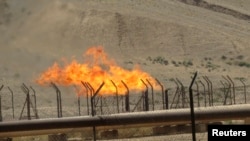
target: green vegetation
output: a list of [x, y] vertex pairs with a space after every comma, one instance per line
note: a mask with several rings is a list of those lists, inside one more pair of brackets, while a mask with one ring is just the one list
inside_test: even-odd
[[221, 58], [224, 62], [225, 61], [226, 64], [231, 65], [235, 65], [241, 67], [245, 67], [250, 68], [250, 63], [249, 63], [245, 61], [244, 60], [245, 57], [243, 55], [239, 55], [235, 57], [231, 57], [229, 60], [228, 57], [224, 55], [222, 55]]
[[133, 64], [133, 62], [131, 61], [126, 61], [123, 63], [128, 64]]
[[154, 64], [157, 63], [163, 65], [168, 65], [168, 59], [167, 61], [164, 57], [158, 56], [154, 58], [151, 58], [149, 55], [149, 58], [148, 56], [146, 60], [149, 61]]
[[188, 61], [183, 61], [183, 63], [182, 64], [186, 67], [193, 66], [193, 64], [191, 60], [186, 60]]
[[[168, 65], [169, 63], [169, 61], [163, 57], [162, 56], [158, 56], [154, 58], [153, 58], [150, 56], [146, 58], [146, 60], [152, 62], [150, 63], [155, 64]], [[185, 60], [181, 61], [171, 60], [171, 63], [176, 67], [178, 67], [182, 65], [183, 66], [188, 67], [193, 66], [193, 64], [192, 60]]]
[[227, 57], [223, 55], [221, 58], [222, 60], [226, 60], [227, 58]]
[[250, 63], [248, 63], [243, 61], [239, 61], [241, 62], [237, 62], [238, 66], [243, 67], [245, 67], [250, 68]]

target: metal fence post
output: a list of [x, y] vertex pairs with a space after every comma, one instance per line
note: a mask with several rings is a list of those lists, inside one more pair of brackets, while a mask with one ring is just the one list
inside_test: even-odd
[[196, 129], [195, 128], [195, 120], [194, 109], [193, 98], [192, 87], [195, 80], [197, 76], [197, 72], [195, 72], [194, 77], [192, 79], [191, 83], [189, 87], [189, 91], [190, 105], [191, 118], [192, 128], [192, 135], [193, 141], [196, 141], [196, 137], [195, 133]]
[[[103, 82], [100, 86], [96, 91], [96, 93], [95, 91], [91, 97], [91, 112], [92, 116], [95, 116], [94, 105], [94, 100], [97, 95], [105, 83]], [[96, 141], [96, 128], [97, 127], [93, 126], [93, 131], [94, 141]]]
[[162, 98], [163, 110], [165, 105], [164, 102], [165, 98], [164, 97], [164, 87], [163, 86], [158, 79], [155, 79], [158, 84], [160, 85], [162, 94]]
[[[1, 97], [1, 93], [0, 96], [0, 122], [3, 121], [2, 114], [2, 110]], [[1, 85], [0, 90], [1, 91], [4, 86], [5, 85]]]
[[55, 83], [51, 82], [51, 84], [56, 91], [57, 99], [57, 108], [58, 118], [61, 118], [62, 116], [62, 108], [61, 97], [61, 93], [59, 89], [56, 85]]
[[87, 109], [87, 113], [89, 116], [89, 97], [88, 90], [89, 90], [88, 86], [85, 82], [81, 81], [82, 85], [85, 87], [86, 91], [86, 95]]
[[11, 92], [12, 106], [12, 110], [13, 120], [15, 118], [14, 113], [14, 99], [13, 92], [9, 86], [7, 87], [10, 92]]
[[3, 120], [2, 113], [2, 109], [1, 106], [2, 108], [1, 99], [1, 94], [0, 96], [0, 122], [4, 121]]
[[246, 92], [246, 85], [243, 80], [244, 79], [239, 79], [243, 85], [244, 87], [244, 92], [245, 104], [247, 103]]
[[119, 102], [118, 89], [115, 83], [111, 80], [110, 80], [115, 88], [116, 92], [115, 90], [116, 100], [117, 108], [117, 112], [120, 113], [119, 108]]
[[205, 84], [201, 81], [199, 81], [203, 87], [204, 97], [205, 108], [207, 105], [206, 91]]
[[168, 90], [166, 88], [164, 95], [165, 93], [165, 105], [166, 109], [169, 109], [168, 102], [169, 104], [168, 99]]
[[126, 94], [125, 95], [125, 111], [128, 112], [130, 111], [129, 98], [129, 89], [125, 82], [121, 80], [121, 81], [127, 90]]
[[147, 78], [146, 80], [150, 86], [151, 87], [152, 101], [152, 109], [154, 112], [154, 91], [153, 86]]
[[148, 96], [148, 87], [146, 83], [141, 79], [142, 83], [145, 85], [146, 89], [146, 91], [144, 93], [144, 98], [145, 102], [144, 103], [145, 109], [143, 110], [148, 111], [149, 111], [149, 106], [148, 99], [149, 101]]

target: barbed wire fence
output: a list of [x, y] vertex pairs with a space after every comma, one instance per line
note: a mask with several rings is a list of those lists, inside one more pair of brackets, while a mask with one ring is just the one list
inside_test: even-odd
[[[176, 78], [168, 81], [176, 87], [165, 88], [161, 82], [156, 79], [159, 85], [158, 89], [152, 87], [152, 86], [148, 80], [142, 80], [145, 85], [145, 90], [136, 93], [130, 92], [127, 86], [127, 94], [119, 95], [116, 91], [114, 95], [104, 96], [100, 96], [97, 91], [93, 91], [89, 82], [83, 82], [83, 86], [87, 89], [87, 96], [73, 96], [64, 92], [54, 83], [51, 84], [53, 88], [50, 93], [54, 99], [50, 99], [44, 102], [40, 100], [41, 94], [37, 93], [35, 88], [22, 83], [17, 91], [8, 86], [1, 85], [0, 90], [0, 122], [20, 120], [27, 120], [53, 118], [58, 118], [80, 116], [89, 116], [108, 115], [134, 112], [164, 110], [189, 108], [189, 104], [188, 87], [184, 85], [180, 79]], [[142, 137], [155, 137], [160, 138], [159, 135], [168, 135], [171, 140], [188, 140], [184, 133], [190, 134], [191, 130], [190, 125], [150, 125], [152, 126], [140, 127], [127, 127], [123, 128], [119, 127], [108, 129], [97, 127], [93, 130], [92, 128], [88, 128], [80, 129], [83, 131], [75, 131], [73, 130], [66, 133], [43, 135], [28, 137], [19, 137], [21, 141], [29, 138], [32, 140], [47, 140], [51, 141], [76, 140], [91, 140], [94, 138], [98, 140], [113, 139], [118, 139]], [[193, 88], [194, 97], [193, 101], [194, 107], [214, 107], [224, 105], [248, 104], [250, 100], [249, 93], [250, 93], [249, 88], [250, 87], [244, 79], [233, 79], [229, 76], [222, 76], [221, 80], [215, 83], [208, 76], [200, 76], [195, 82]], [[201, 140], [206, 140], [206, 127], [202, 124], [197, 126], [197, 133], [202, 132], [203, 134], [199, 135]], [[180, 132], [184, 136], [175, 136], [171, 134], [180, 134]], [[75, 93], [71, 91], [70, 93]]]

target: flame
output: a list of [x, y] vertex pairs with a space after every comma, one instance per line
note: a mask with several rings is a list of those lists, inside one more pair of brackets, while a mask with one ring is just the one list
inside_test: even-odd
[[36, 82], [41, 85], [47, 85], [53, 82], [58, 85], [67, 86], [72, 85], [77, 86], [82, 89], [77, 91], [78, 95], [82, 95], [85, 91], [82, 82], [87, 82], [96, 90], [103, 82], [105, 83], [98, 94], [104, 95], [116, 93], [116, 89], [120, 95], [125, 94], [127, 90], [122, 81], [126, 84], [130, 91], [146, 90], [146, 86], [142, 81], [147, 83], [147, 79], [155, 88], [157, 85], [156, 80], [147, 73], [142, 71], [139, 66], [135, 66], [132, 70], [127, 70], [120, 67], [116, 65], [115, 61], [111, 60], [105, 52], [102, 46], [92, 47], [88, 49], [84, 55], [91, 59], [91, 60], [84, 63], [80, 63], [74, 60], [70, 63], [65, 63], [64, 66], [60, 66], [57, 62], [40, 75]]

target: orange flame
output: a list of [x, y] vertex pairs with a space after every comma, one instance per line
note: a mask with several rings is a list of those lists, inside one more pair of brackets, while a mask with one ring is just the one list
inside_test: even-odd
[[[100, 86], [103, 81], [105, 84], [102, 88], [99, 94], [103, 95], [112, 94], [116, 93], [116, 86], [118, 91], [118, 94], [122, 95], [126, 93], [127, 90], [122, 81], [125, 82], [130, 91], [145, 90], [145, 86], [142, 81], [148, 80], [154, 87], [157, 86], [155, 79], [145, 72], [141, 71], [137, 65], [133, 70], [127, 70], [120, 67], [115, 64], [115, 62], [108, 58], [108, 55], [104, 51], [102, 45], [97, 47], [93, 47], [88, 49], [85, 54], [86, 56], [90, 57], [92, 62], [84, 63], [83, 64], [79, 63], [75, 60], [68, 64], [66, 64], [62, 67], [56, 63], [43, 73], [40, 76], [36, 81], [38, 84], [43, 85], [50, 84], [51, 81], [59, 85], [67, 86], [72, 85], [78, 86], [82, 89], [84, 89], [81, 82], [88, 82], [92, 87], [96, 89]], [[79, 91], [83, 94], [83, 90], [77, 90]]]

